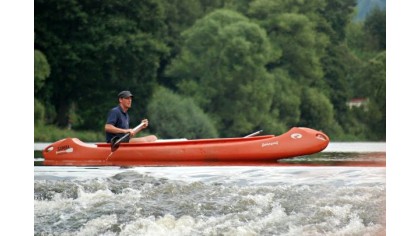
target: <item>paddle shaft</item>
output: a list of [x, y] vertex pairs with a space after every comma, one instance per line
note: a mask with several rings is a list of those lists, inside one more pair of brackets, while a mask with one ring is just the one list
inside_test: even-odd
[[248, 135], [244, 136], [244, 138], [251, 137], [255, 136], [262, 132], [264, 130], [260, 130], [258, 131], [257, 131]]
[[[113, 142], [112, 146], [116, 146], [117, 145], [128, 136], [131, 134], [129, 133], [127, 133], [119, 139], [114, 143]], [[141, 123], [132, 130], [135, 132], [136, 132], [144, 126], [146, 124], [143, 122]]]

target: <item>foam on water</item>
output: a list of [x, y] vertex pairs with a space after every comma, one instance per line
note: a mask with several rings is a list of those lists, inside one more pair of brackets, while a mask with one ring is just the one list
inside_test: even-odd
[[327, 167], [308, 168], [304, 167], [157, 167], [141, 167], [126, 169], [112, 167], [96, 168], [46, 167], [35, 167], [35, 192], [34, 206], [35, 234], [68, 235], [274, 235], [378, 235], [385, 234], [385, 201], [386, 197], [385, 168]]

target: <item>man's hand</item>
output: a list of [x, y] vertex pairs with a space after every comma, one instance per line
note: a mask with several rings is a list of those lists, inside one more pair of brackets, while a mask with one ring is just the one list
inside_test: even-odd
[[148, 127], [148, 119], [143, 119], [142, 121], [144, 124], [141, 129], [144, 129]]
[[130, 137], [132, 137], [136, 134], [135, 133], [133, 129], [128, 129], [126, 133], [130, 133]]

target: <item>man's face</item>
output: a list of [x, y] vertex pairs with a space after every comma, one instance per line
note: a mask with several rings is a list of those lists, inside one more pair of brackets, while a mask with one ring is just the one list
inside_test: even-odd
[[126, 98], [121, 98], [120, 100], [123, 107], [129, 109], [127, 108], [131, 108], [132, 98], [133, 97], [128, 97]]

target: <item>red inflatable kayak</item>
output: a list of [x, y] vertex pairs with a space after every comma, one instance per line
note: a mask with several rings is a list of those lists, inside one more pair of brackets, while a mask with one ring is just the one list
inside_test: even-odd
[[267, 135], [248, 137], [187, 140], [167, 141], [148, 143], [121, 143], [117, 149], [112, 151], [110, 144], [106, 143], [87, 144], [76, 138], [68, 138], [60, 140], [46, 147], [43, 151], [44, 160], [44, 165], [108, 166], [119, 165], [149, 165], [153, 164], [162, 165], [169, 165], [180, 164], [190, 162], [196, 163], [227, 162], [274, 162], [279, 159], [312, 154], [319, 152], [326, 148], [329, 143], [329, 139], [327, 135], [322, 132], [308, 128], [300, 127], [294, 127], [287, 132], [279, 136]]

